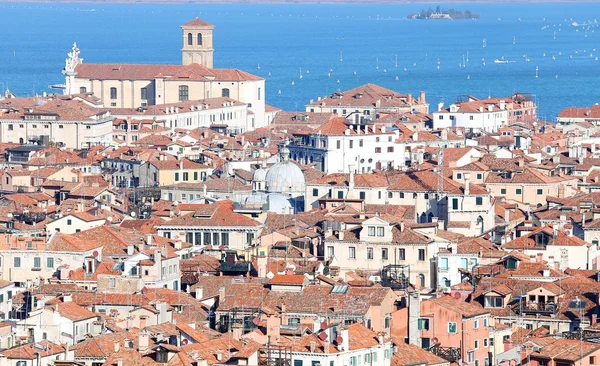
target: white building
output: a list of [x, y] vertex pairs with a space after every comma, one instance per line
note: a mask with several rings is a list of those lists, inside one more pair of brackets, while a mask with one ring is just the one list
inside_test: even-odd
[[454, 127], [462, 127], [473, 132], [497, 132], [501, 126], [509, 122], [509, 116], [505, 101], [496, 102], [495, 100], [488, 101], [486, 100], [469, 100], [468, 102], [453, 104], [447, 108], [443, 108], [443, 104], [440, 104], [437, 112], [432, 112], [433, 124], [435, 129], [439, 128]]
[[399, 130], [391, 130], [382, 125], [372, 124], [354, 124], [345, 118], [332, 119], [323, 125], [318, 127], [308, 134], [297, 134], [293, 142], [288, 145], [292, 159], [302, 164], [316, 163], [315, 167], [327, 173], [348, 173], [349, 165], [354, 165], [357, 172], [366, 173], [379, 169], [398, 168], [404, 166], [407, 159], [405, 145], [396, 142], [399, 136]]

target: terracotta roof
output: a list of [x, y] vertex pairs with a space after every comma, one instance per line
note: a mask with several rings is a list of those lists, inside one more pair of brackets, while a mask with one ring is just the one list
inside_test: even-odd
[[58, 313], [62, 316], [74, 322], [82, 321], [87, 319], [96, 318], [96, 314], [72, 302], [63, 302], [63, 303], [47, 306], [45, 308]]
[[[50, 342], [46, 340], [40, 340], [39, 342], [26, 344], [21, 346], [17, 346], [6, 350], [0, 351], [0, 355], [2, 355], [10, 359], [36, 359], [38, 354], [44, 357], [60, 354], [65, 352], [65, 348], [63, 346]], [[44, 348], [43, 350], [37, 347], [36, 348], [36, 344]]]
[[429, 301], [448, 310], [453, 311], [460, 314], [464, 317], [471, 317], [479, 315], [487, 314], [490, 312], [480, 306], [475, 305], [471, 303], [468, 303], [450, 296], [442, 296], [426, 301]]
[[303, 275], [299, 275], [287, 274], [285, 275], [276, 275], [268, 282], [272, 285], [301, 285], [307, 282], [307, 278]]
[[404, 340], [399, 340], [394, 342], [397, 350], [393, 355], [390, 361], [390, 366], [404, 366], [425, 365], [431, 365], [448, 364], [448, 361], [439, 357], [428, 351], [418, 346], [405, 343]]
[[197, 17], [196, 18], [188, 22], [183, 24], [182, 27], [214, 27], [214, 25], [202, 20]]
[[259, 222], [233, 211], [232, 201], [220, 201], [215, 203], [206, 205], [192, 213], [186, 214], [171, 220], [156, 227], [163, 228], [182, 226], [212, 227], [211, 226], [257, 227], [261, 224]]

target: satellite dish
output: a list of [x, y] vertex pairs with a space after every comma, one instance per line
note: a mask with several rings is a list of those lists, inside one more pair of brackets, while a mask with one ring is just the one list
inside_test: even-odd
[[187, 340], [189, 339], [183, 339], [182, 342], [183, 345], [187, 345], [189, 341]]
[[433, 337], [435, 338], [432, 338], [431, 342], [434, 344], [437, 344], [439, 341], [437, 337]]
[[174, 201], [173, 204], [175, 206], [176, 206], [180, 203], [178, 201]]
[[456, 299], [460, 299], [462, 295], [458, 292], [457, 291], [453, 293], [452, 296]]
[[135, 211], [132, 211], [130, 214], [131, 217], [135, 217], [136, 215]]
[[343, 338], [340, 336], [338, 336], [335, 340], [338, 345], [343, 343]]

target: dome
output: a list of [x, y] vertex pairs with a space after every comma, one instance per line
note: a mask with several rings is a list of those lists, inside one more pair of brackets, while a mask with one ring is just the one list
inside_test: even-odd
[[305, 192], [305, 181], [304, 174], [298, 166], [289, 160], [289, 151], [285, 146], [280, 152], [282, 160], [271, 167], [266, 174], [266, 187], [268, 192], [289, 194], [296, 197], [299, 196], [303, 196]]
[[256, 169], [253, 176], [253, 181], [258, 182], [263, 182], [266, 180], [267, 172], [265, 169], [261, 168], [257, 169]]

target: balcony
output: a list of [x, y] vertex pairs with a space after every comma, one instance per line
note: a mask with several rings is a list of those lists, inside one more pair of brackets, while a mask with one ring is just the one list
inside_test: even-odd
[[444, 347], [438, 344], [436, 344], [429, 348], [428, 351], [446, 360], [451, 363], [458, 362], [461, 358], [461, 347]]
[[553, 316], [557, 314], [558, 310], [558, 305], [554, 303], [519, 303], [519, 302], [513, 305], [512, 309], [515, 314], [522, 315], [532, 315]]

